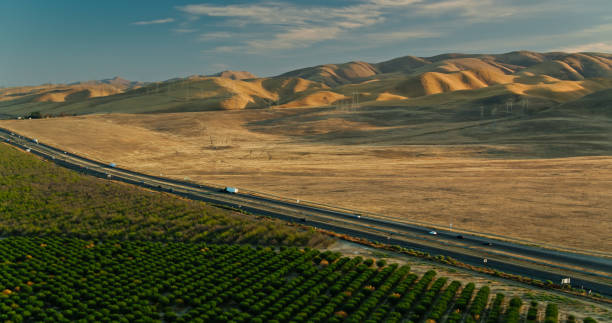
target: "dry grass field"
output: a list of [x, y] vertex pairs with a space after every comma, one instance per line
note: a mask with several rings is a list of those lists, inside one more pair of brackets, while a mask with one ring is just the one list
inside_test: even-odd
[[[609, 130], [588, 136], [582, 131], [594, 125], [583, 125], [580, 117], [555, 116], [518, 122], [516, 118], [480, 120], [460, 111], [446, 118], [443, 110], [437, 111], [435, 118], [418, 109], [385, 110], [378, 107], [351, 113], [327, 108], [250, 110], [138, 115], [118, 114], [0, 122], [2, 126], [70, 151], [139, 171], [200, 182], [234, 186], [304, 200], [320, 202], [408, 219], [496, 234], [559, 246], [608, 252], [612, 249], [612, 157], [606, 155]], [[601, 129], [612, 129], [603, 119]]]

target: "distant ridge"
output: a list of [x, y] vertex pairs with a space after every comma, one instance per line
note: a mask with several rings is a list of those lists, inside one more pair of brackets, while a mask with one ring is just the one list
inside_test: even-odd
[[123, 88], [128, 88], [145, 84], [144, 82], [136, 81], [130, 81], [122, 78], [118, 76], [114, 76], [116, 77], [106, 79], [98, 80], [82, 81], [70, 83], [67, 85], [76, 85], [99, 84], [106, 84], [115, 86]]
[[255, 75], [247, 71], [237, 71], [227, 70], [212, 75], [210, 76], [214, 76], [224, 78], [228, 78], [234, 80], [252, 79], [257, 78]]
[[[612, 88], [612, 55], [603, 53], [569, 53], [557, 52], [541, 53], [522, 50], [499, 54], [472, 54], [450, 53], [427, 57], [404, 56], [377, 63], [358, 61], [335, 64], [325, 64], [298, 69], [272, 77], [260, 78], [247, 71], [226, 70], [209, 76], [199, 75], [148, 83], [130, 81], [117, 77], [95, 81], [78, 82], [66, 85], [54, 84], [26, 87], [4, 88], [0, 91], [0, 115], [22, 116], [35, 111], [53, 114], [125, 113], [177, 112], [261, 108], [286, 108], [332, 106], [342, 107], [367, 106], [393, 105], [398, 106], [448, 105], [469, 107], [478, 104], [505, 106], [511, 102], [527, 101], [552, 106], [577, 100], [592, 93]], [[608, 96], [591, 96], [589, 102]]]

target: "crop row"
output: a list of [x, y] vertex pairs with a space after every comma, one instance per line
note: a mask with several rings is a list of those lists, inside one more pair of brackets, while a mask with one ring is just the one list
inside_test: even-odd
[[460, 322], [466, 313], [466, 321], [488, 311], [490, 322], [514, 322], [521, 307], [514, 299], [503, 312], [503, 295], [499, 294], [490, 309], [486, 311], [489, 289], [483, 286], [469, 306], [474, 286], [468, 283], [457, 296], [462, 284], [456, 281], [449, 283], [443, 276], [434, 280], [437, 272], [429, 271], [420, 277], [410, 272], [409, 266], [383, 265], [370, 259], [343, 257], [339, 254], [312, 249], [255, 247], [247, 245], [219, 245], [215, 244], [126, 240], [88, 240], [64, 237], [11, 237], [0, 241], [0, 322], [255, 322], [369, 322], [399, 322], [418, 321], [453, 322], [456, 313]]

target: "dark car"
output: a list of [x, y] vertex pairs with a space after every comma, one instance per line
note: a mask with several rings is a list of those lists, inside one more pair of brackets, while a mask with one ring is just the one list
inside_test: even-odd
[[456, 238], [459, 239], [464, 239], [463, 235], [457, 235]]
[[483, 242], [483, 245], [490, 246], [492, 246], [494, 244], [490, 242]]

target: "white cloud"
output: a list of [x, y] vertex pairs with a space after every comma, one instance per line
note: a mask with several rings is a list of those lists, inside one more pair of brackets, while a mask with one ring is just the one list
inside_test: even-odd
[[178, 29], [173, 29], [174, 32], [179, 33], [192, 33], [197, 31], [197, 29], [190, 29], [180, 28], [176, 28]]
[[463, 22], [472, 23], [488, 21], [498, 21], [510, 17], [519, 17], [523, 18], [539, 14], [543, 12], [548, 13], [567, 9], [568, 1], [560, 0], [546, 0], [534, 1], [527, 4], [515, 3], [513, 1], [493, 0], [447, 0], [435, 2], [419, 3], [415, 6], [415, 11], [418, 15], [427, 16], [437, 16], [447, 14], [460, 18]]
[[595, 43], [590, 43], [579, 45], [573, 46], [569, 46], [564, 48], [560, 48], [559, 51], [570, 52], [570, 53], [591, 52], [612, 53], [612, 42], [593, 42]]
[[[612, 42], [607, 41], [607, 36], [612, 30], [612, 24], [601, 24], [567, 32], [561, 31], [556, 34], [541, 34], [535, 33], [501, 38], [497, 37], [489, 38], [483, 38], [471, 41], [467, 41], [460, 39], [454, 42], [446, 43], [439, 47], [431, 47], [427, 50], [439, 52], [440, 50], [449, 51], [477, 53], [475, 52], [497, 53], [500, 51], [528, 50], [558, 52], [587, 52], [591, 51], [598, 52], [612, 52], [611, 46]], [[565, 44], [579, 44], [569, 46]]]
[[[236, 28], [252, 25], [256, 27], [267, 26], [271, 31], [262, 36], [247, 32], [241, 33], [240, 45], [221, 46], [213, 50], [217, 52], [229, 52], [231, 49], [255, 53], [259, 53], [271, 50], [303, 48], [322, 41], [335, 39], [344, 35], [347, 31], [377, 24], [385, 21], [383, 10], [386, 7], [408, 6], [421, 0], [373, 0], [356, 5], [341, 7], [326, 7], [322, 6], [302, 7], [286, 3], [268, 3], [241, 5], [220, 5], [196, 4], [177, 7], [181, 11], [193, 16], [201, 16], [222, 17], [226, 18], [226, 25]], [[227, 34], [223, 32], [200, 35], [200, 40], [209, 40], [230, 37], [219, 37]]]
[[134, 25], [145, 25], [158, 24], [162, 24], [169, 23], [174, 21], [174, 18], [164, 18], [166, 19], [161, 19], [146, 21], [140, 21], [132, 23]]
[[199, 35], [198, 39], [201, 41], [205, 41], [218, 39], [229, 38], [233, 36], [233, 34], [229, 32], [225, 32], [221, 31], [223, 32], [214, 32], [206, 33]]
[[390, 32], [370, 33], [365, 35], [369, 41], [376, 42], [390, 42], [406, 40], [411, 39], [434, 38], [439, 37], [443, 35], [443, 33], [431, 31], [423, 31], [416, 30], [412, 31], [398, 31]]
[[276, 22], [281, 22], [287, 20], [281, 13], [287, 13], [288, 10], [284, 9], [279, 6], [261, 5], [235, 5], [219, 6], [204, 4], [194, 4], [180, 7], [178, 9], [193, 16], [229, 17], [250, 19], [253, 22], [257, 22], [266, 24], [270, 24]]
[[372, 0], [368, 2], [370, 3], [377, 6], [386, 7], [397, 7], [406, 6], [418, 3], [422, 3], [424, 1], [422, 0]]
[[202, 53], [207, 53], [205, 54], [212, 53], [231, 53], [244, 50], [244, 46], [218, 46], [211, 49], [206, 49], [202, 50]]
[[[523, 18], [543, 12], [561, 10], [570, 0], [543, 0], [520, 4], [507, 0], [363, 0], [340, 7], [334, 7], [318, 5], [296, 5], [289, 2], [266, 2], [232, 5], [195, 4], [175, 7], [190, 17], [217, 17], [223, 20], [216, 25], [241, 31], [232, 34], [232, 44], [225, 44], [211, 51], [223, 52], [238, 51], [254, 53], [262, 53], [268, 51], [304, 48], [323, 41], [338, 39], [356, 39], [365, 34], [372, 43], [390, 42], [398, 40], [439, 37], [444, 34], [440, 32], [390, 30], [386, 32], [372, 29], [386, 22], [392, 25], [399, 19], [406, 21], [416, 17], [428, 19], [435, 16], [445, 15], [449, 18], [430, 27], [440, 30], [443, 25], [448, 29], [458, 21], [465, 24], [515, 17]], [[199, 39], [205, 41], [226, 38], [224, 32], [200, 35]]]
[[275, 50], [299, 48], [307, 47], [313, 43], [327, 40], [334, 39], [341, 33], [341, 29], [338, 27], [305, 27], [288, 30], [287, 32], [276, 34], [274, 38], [270, 39], [251, 40], [246, 42], [246, 50], [253, 53], [263, 52], [269, 50]]
[[181, 11], [193, 16], [206, 16], [217, 17], [236, 18], [235, 22], [245, 24], [260, 24], [282, 26], [306, 26], [316, 24], [323, 24], [330, 25], [351, 23], [350, 28], [368, 25], [379, 22], [382, 15], [380, 11], [381, 6], [369, 2], [364, 4], [336, 8], [332, 7], [301, 7], [286, 3], [267, 3], [247, 5], [230, 5], [222, 6], [203, 4], [189, 5], [176, 7]]
[[600, 24], [602, 25], [598, 25], [584, 29], [580, 32], [586, 35], [601, 33], [608, 33], [612, 32], [612, 24]]

